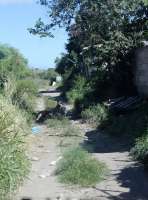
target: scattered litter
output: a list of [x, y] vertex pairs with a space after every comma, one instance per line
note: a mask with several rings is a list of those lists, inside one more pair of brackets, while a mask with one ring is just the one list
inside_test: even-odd
[[42, 174], [38, 176], [43, 179], [44, 179], [50, 176], [49, 172], [48, 174]]
[[37, 134], [41, 132], [41, 128], [39, 127], [32, 127], [32, 132], [33, 134]]
[[39, 161], [39, 158], [37, 157], [32, 157], [31, 160], [34, 161]]
[[52, 166], [56, 165], [58, 161], [62, 159], [61, 155], [56, 161], [53, 161], [49, 164]]
[[43, 179], [46, 178], [46, 175], [42, 174], [38, 176]]

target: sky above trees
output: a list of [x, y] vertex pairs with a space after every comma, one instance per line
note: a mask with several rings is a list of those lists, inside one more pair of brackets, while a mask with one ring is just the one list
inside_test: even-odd
[[42, 39], [36, 36], [31, 35], [26, 29], [34, 26], [36, 20], [40, 17], [46, 19], [46, 13], [45, 8], [37, 4], [35, 0], [0, 0], [0, 21], [1, 27], [0, 42], [9, 44], [14, 47], [19, 49], [29, 61], [29, 65], [32, 67], [48, 68], [54, 66], [54, 61], [56, 57], [60, 55], [60, 53], [64, 52], [65, 43], [67, 39], [67, 35], [65, 31], [61, 29], [55, 30], [54, 34], [56, 38], [46, 38]]

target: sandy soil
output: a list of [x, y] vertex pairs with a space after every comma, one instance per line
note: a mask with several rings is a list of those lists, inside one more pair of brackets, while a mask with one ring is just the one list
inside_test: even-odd
[[[79, 199], [88, 200], [148, 200], [148, 177], [144, 170], [142, 166], [135, 162], [133, 162], [129, 155], [128, 148], [125, 142], [119, 141], [112, 139], [105, 135], [97, 132], [90, 127], [86, 124], [83, 124], [79, 121], [72, 121], [73, 124], [81, 129], [81, 130], [86, 137], [85, 141], [80, 141], [81, 145], [86, 149], [89, 145], [95, 147], [91, 151], [92, 155], [98, 159], [105, 162], [110, 170], [110, 173], [103, 182], [99, 183], [96, 187], [90, 188], [86, 188], [72, 187], [60, 184], [54, 174], [55, 166], [53, 161], [56, 161], [61, 155], [61, 149], [59, 146], [59, 137], [50, 137], [49, 135], [51, 130], [44, 125], [37, 125], [41, 130], [39, 134], [33, 135], [31, 136], [32, 140], [31, 148], [29, 152], [29, 156], [31, 160], [32, 164], [32, 168], [30, 174], [28, 178], [19, 190], [14, 200], [20, 200], [25, 197], [34, 200], [46, 200], [50, 199], [53, 200], [57, 199], [64, 200], [81, 200]], [[37, 109], [39, 111], [44, 109], [44, 104], [42, 98], [38, 98]], [[59, 93], [52, 91], [50, 94], [44, 94], [56, 97]]]

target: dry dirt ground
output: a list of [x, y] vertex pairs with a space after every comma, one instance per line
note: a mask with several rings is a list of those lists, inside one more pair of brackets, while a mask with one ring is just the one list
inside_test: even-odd
[[[31, 138], [32, 144], [29, 152], [29, 156], [31, 160], [32, 164], [32, 168], [30, 174], [28, 178], [19, 190], [13, 200], [20, 200], [26, 197], [30, 198], [32, 200], [46, 200], [50, 199], [53, 200], [57, 199], [62, 200], [81, 200], [79, 199], [88, 200], [148, 200], [148, 177], [142, 166], [135, 162], [133, 162], [129, 155], [128, 149], [124, 142], [118, 141], [111, 139], [107, 136], [103, 134], [98, 133], [86, 124], [83, 124], [79, 121], [71, 121], [75, 126], [79, 127], [86, 137], [85, 141], [80, 142], [83, 147], [87, 148], [88, 144], [95, 148], [91, 148], [92, 155], [101, 161], [104, 161], [107, 165], [110, 171], [110, 173], [103, 182], [99, 183], [96, 187], [90, 188], [83, 188], [75, 187], [64, 185], [59, 183], [56, 176], [54, 174], [55, 166], [55, 162], [61, 155], [61, 149], [59, 146], [59, 137], [50, 137], [49, 135], [51, 130], [44, 125], [37, 125], [40, 129], [40, 134], [32, 135]], [[37, 108], [38, 112], [39, 111], [44, 109], [44, 105], [42, 97], [38, 99]], [[45, 94], [50, 96], [55, 97], [60, 94], [51, 90], [51, 93]]]

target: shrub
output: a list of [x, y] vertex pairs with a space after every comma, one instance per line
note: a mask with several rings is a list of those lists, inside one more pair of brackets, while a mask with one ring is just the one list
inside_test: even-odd
[[105, 105], [99, 104], [91, 106], [83, 111], [82, 111], [81, 115], [84, 120], [91, 124], [98, 125], [100, 125], [102, 121], [106, 120], [108, 115], [108, 111], [107, 110], [104, 106]]
[[17, 187], [23, 180], [28, 172], [29, 167], [29, 163], [25, 153], [25, 135], [27, 135], [29, 131], [28, 127], [27, 126], [25, 118], [22, 115], [19, 110], [3, 97], [0, 97], [0, 192], [1, 200], [4, 196], [4, 199], [17, 188]]
[[85, 78], [81, 76], [77, 76], [74, 80], [73, 82], [73, 86], [71, 90], [67, 92], [66, 96], [69, 102], [71, 103], [75, 103], [76, 100], [80, 100], [84, 98], [85, 95], [89, 90], [90, 89]]
[[35, 81], [25, 79], [23, 80], [18, 80], [16, 83], [16, 88], [13, 93], [12, 96], [12, 100], [13, 104], [15, 104], [19, 106], [20, 108], [25, 110], [31, 113], [34, 111], [34, 107], [35, 101], [34, 103], [35, 97], [35, 96], [37, 93], [37, 88], [34, 82]]
[[136, 159], [141, 161], [146, 165], [148, 166], [148, 135], [144, 135], [146, 136], [143, 136], [137, 139], [136, 142], [135, 146], [133, 147], [131, 151], [131, 155]]
[[92, 186], [103, 180], [106, 171], [106, 167], [105, 164], [100, 162], [93, 158], [85, 151], [80, 148], [74, 148], [67, 151], [63, 154], [63, 158], [59, 161], [56, 171], [56, 173], [59, 177], [59, 179], [62, 183], [73, 184], [84, 186]]

